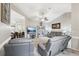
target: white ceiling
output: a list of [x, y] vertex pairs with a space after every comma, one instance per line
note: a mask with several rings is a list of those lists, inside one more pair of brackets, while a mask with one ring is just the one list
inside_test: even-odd
[[11, 5], [14, 5], [18, 10], [19, 11], [20, 10], [23, 14], [24, 16], [30, 18], [28, 19], [37, 20], [41, 20], [42, 16], [42, 13], [44, 13], [43, 17], [47, 17], [48, 18], [48, 22], [52, 21], [53, 20], [58, 17], [67, 12], [71, 12], [71, 4], [67, 3], [14, 3]]
[[11, 9], [11, 19], [24, 19], [24, 16], [23, 16]]

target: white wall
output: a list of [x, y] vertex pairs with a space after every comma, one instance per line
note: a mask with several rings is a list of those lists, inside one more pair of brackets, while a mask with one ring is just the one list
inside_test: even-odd
[[[62, 31], [71, 32], [71, 12], [67, 12], [69, 13], [66, 13], [55, 19], [49, 23], [48, 22], [49, 27], [53, 28], [52, 27], [52, 24], [57, 23], [61, 23], [61, 29], [56, 30], [57, 31]], [[51, 30], [55, 31], [54, 29]]]
[[72, 48], [75, 49], [79, 50], [79, 3], [74, 4], [76, 3], [72, 4]]
[[0, 21], [1, 19], [1, 2], [0, 4]]
[[10, 37], [10, 33], [11, 35], [10, 31], [10, 27], [5, 24], [1, 22], [0, 23], [0, 47], [1, 49], [2, 45], [6, 43], [5, 41], [8, 41]]

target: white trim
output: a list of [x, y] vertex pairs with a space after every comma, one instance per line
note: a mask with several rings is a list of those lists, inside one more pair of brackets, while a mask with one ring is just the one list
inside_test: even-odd
[[77, 39], [79, 39], [79, 37], [77, 36], [72, 36], [72, 38]]
[[77, 36], [72, 36], [72, 38], [69, 42], [67, 47], [69, 48], [73, 48], [70, 46], [72, 45], [71, 42], [72, 39], [77, 39], [78, 41], [79, 37]]
[[79, 51], [79, 49], [71, 48], [70, 49], [74, 50]]
[[10, 37], [4, 41], [0, 46], [0, 50], [7, 42], [8, 44], [8, 41], [12, 38]]

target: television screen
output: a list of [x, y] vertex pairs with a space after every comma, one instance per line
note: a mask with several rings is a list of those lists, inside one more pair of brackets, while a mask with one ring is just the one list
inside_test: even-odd
[[28, 27], [27, 29], [27, 33], [32, 32], [36, 32], [36, 28], [34, 27]]

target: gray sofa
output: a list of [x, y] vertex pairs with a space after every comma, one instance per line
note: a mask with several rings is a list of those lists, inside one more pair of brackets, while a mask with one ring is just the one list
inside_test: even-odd
[[66, 49], [69, 41], [71, 38], [71, 37], [66, 35], [64, 36], [57, 36], [57, 38], [53, 38], [53, 40], [56, 39], [58, 40], [52, 41], [52, 45], [51, 49], [52, 53], [51, 55], [56, 55], [61, 52], [65, 50], [63, 49]]
[[19, 38], [20, 39], [14, 39], [9, 41], [9, 43], [4, 46], [5, 56], [33, 56], [34, 54], [34, 47], [32, 41], [32, 40], [23, 39]]
[[41, 46], [44, 44], [39, 44], [38, 47], [37, 52], [38, 50], [38, 52], [41, 56], [52, 55], [52, 56], [56, 55], [61, 52], [65, 50], [63, 49], [66, 49], [69, 41], [71, 38], [71, 37], [66, 35], [64, 36], [58, 36], [51, 38], [50, 39], [50, 43], [48, 40], [47, 46]]

